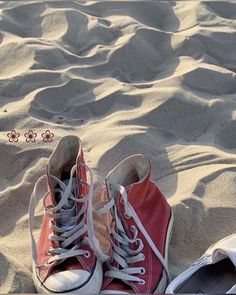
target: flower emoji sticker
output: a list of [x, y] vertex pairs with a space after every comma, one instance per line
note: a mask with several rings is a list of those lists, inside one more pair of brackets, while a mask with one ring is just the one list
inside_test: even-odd
[[7, 134], [7, 135], [9, 142], [12, 142], [10, 143], [14, 142], [18, 142], [18, 139], [20, 136], [21, 135], [14, 130], [12, 130], [12, 131]]
[[28, 132], [24, 134], [25, 138], [26, 138], [26, 142], [29, 142], [27, 143], [31, 142], [35, 142], [36, 140], [37, 135], [34, 131], [33, 133], [33, 130], [29, 130]]
[[52, 142], [53, 141], [54, 133], [51, 133], [50, 130], [46, 130], [44, 134], [43, 132], [41, 136], [43, 137], [43, 141], [46, 142]]

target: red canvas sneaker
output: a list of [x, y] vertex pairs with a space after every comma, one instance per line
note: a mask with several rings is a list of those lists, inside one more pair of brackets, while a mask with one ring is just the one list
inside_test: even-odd
[[97, 211], [99, 215], [111, 210], [112, 220], [108, 229], [110, 235], [111, 251], [111, 255], [104, 267], [104, 279], [101, 294], [113, 294], [117, 293], [121, 294], [138, 293], [160, 293], [164, 292], [170, 280], [167, 264], [168, 249], [173, 221], [173, 217], [170, 206], [158, 188], [150, 179], [151, 166], [149, 160], [142, 155], [133, 155], [122, 162], [107, 176], [106, 181], [109, 202]]
[[[92, 177], [90, 174], [91, 184], [89, 185], [86, 179], [86, 171], [92, 172], [85, 164], [80, 140], [74, 136], [66, 136], [60, 140], [57, 146], [49, 159], [47, 170], [46, 177], [41, 177], [36, 184], [31, 199], [29, 214], [29, 223], [31, 239], [33, 262], [33, 276], [35, 285], [38, 292], [43, 293], [64, 293], [68, 292], [72, 293], [91, 294], [99, 293], [101, 288], [103, 275], [101, 262], [98, 261], [89, 243], [88, 230], [93, 233], [92, 214], [92, 194], [93, 190], [92, 181]], [[37, 243], [35, 243], [32, 232], [33, 228], [33, 222], [36, 200], [43, 196], [44, 212], [39, 238]]]

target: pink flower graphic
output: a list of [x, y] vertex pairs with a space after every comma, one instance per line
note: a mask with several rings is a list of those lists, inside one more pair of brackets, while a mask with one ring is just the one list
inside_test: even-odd
[[46, 130], [44, 134], [43, 132], [41, 136], [43, 137], [43, 141], [46, 142], [52, 142], [53, 141], [54, 133], [51, 133], [50, 130]]
[[37, 135], [34, 131], [33, 133], [33, 130], [29, 130], [28, 132], [24, 134], [25, 138], [26, 138], [26, 142], [29, 142], [27, 143], [31, 142], [35, 142]]
[[11, 131], [11, 132], [7, 134], [7, 136], [9, 139], [8, 138], [9, 142], [13, 143], [11, 142], [18, 142], [18, 139], [20, 136], [21, 135], [14, 130]]

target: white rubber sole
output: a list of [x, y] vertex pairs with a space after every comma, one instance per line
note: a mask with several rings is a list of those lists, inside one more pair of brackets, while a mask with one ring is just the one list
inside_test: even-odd
[[[172, 209], [171, 210], [171, 216], [169, 222], [166, 236], [166, 240], [164, 256], [167, 266], [168, 264], [168, 251], [171, 238], [172, 234], [172, 230], [174, 221], [174, 215]], [[162, 278], [159, 283], [157, 288], [154, 292], [154, 294], [157, 294], [164, 293], [165, 289], [166, 290], [168, 283], [168, 279], [165, 271], [163, 269], [163, 273]]]
[[[102, 286], [103, 278], [103, 271], [101, 262], [97, 260], [95, 269], [94, 270], [93, 274], [87, 284], [86, 284], [82, 287], [66, 292], [62, 292], [61, 293], [82, 294], [99, 294]], [[37, 291], [37, 293], [41, 293], [50, 294], [60, 293], [60, 292], [55, 292], [48, 290], [38, 278], [35, 271], [35, 267], [33, 265], [33, 279], [35, 287]]]

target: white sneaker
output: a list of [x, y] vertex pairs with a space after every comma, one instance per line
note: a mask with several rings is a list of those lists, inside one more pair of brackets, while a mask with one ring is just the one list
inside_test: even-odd
[[186, 270], [177, 277], [170, 283], [165, 292], [169, 294], [182, 293], [222, 294], [226, 293], [230, 294], [236, 293], [236, 273], [235, 269], [236, 265], [236, 234], [233, 234], [221, 240], [212, 246], [197, 260]]

